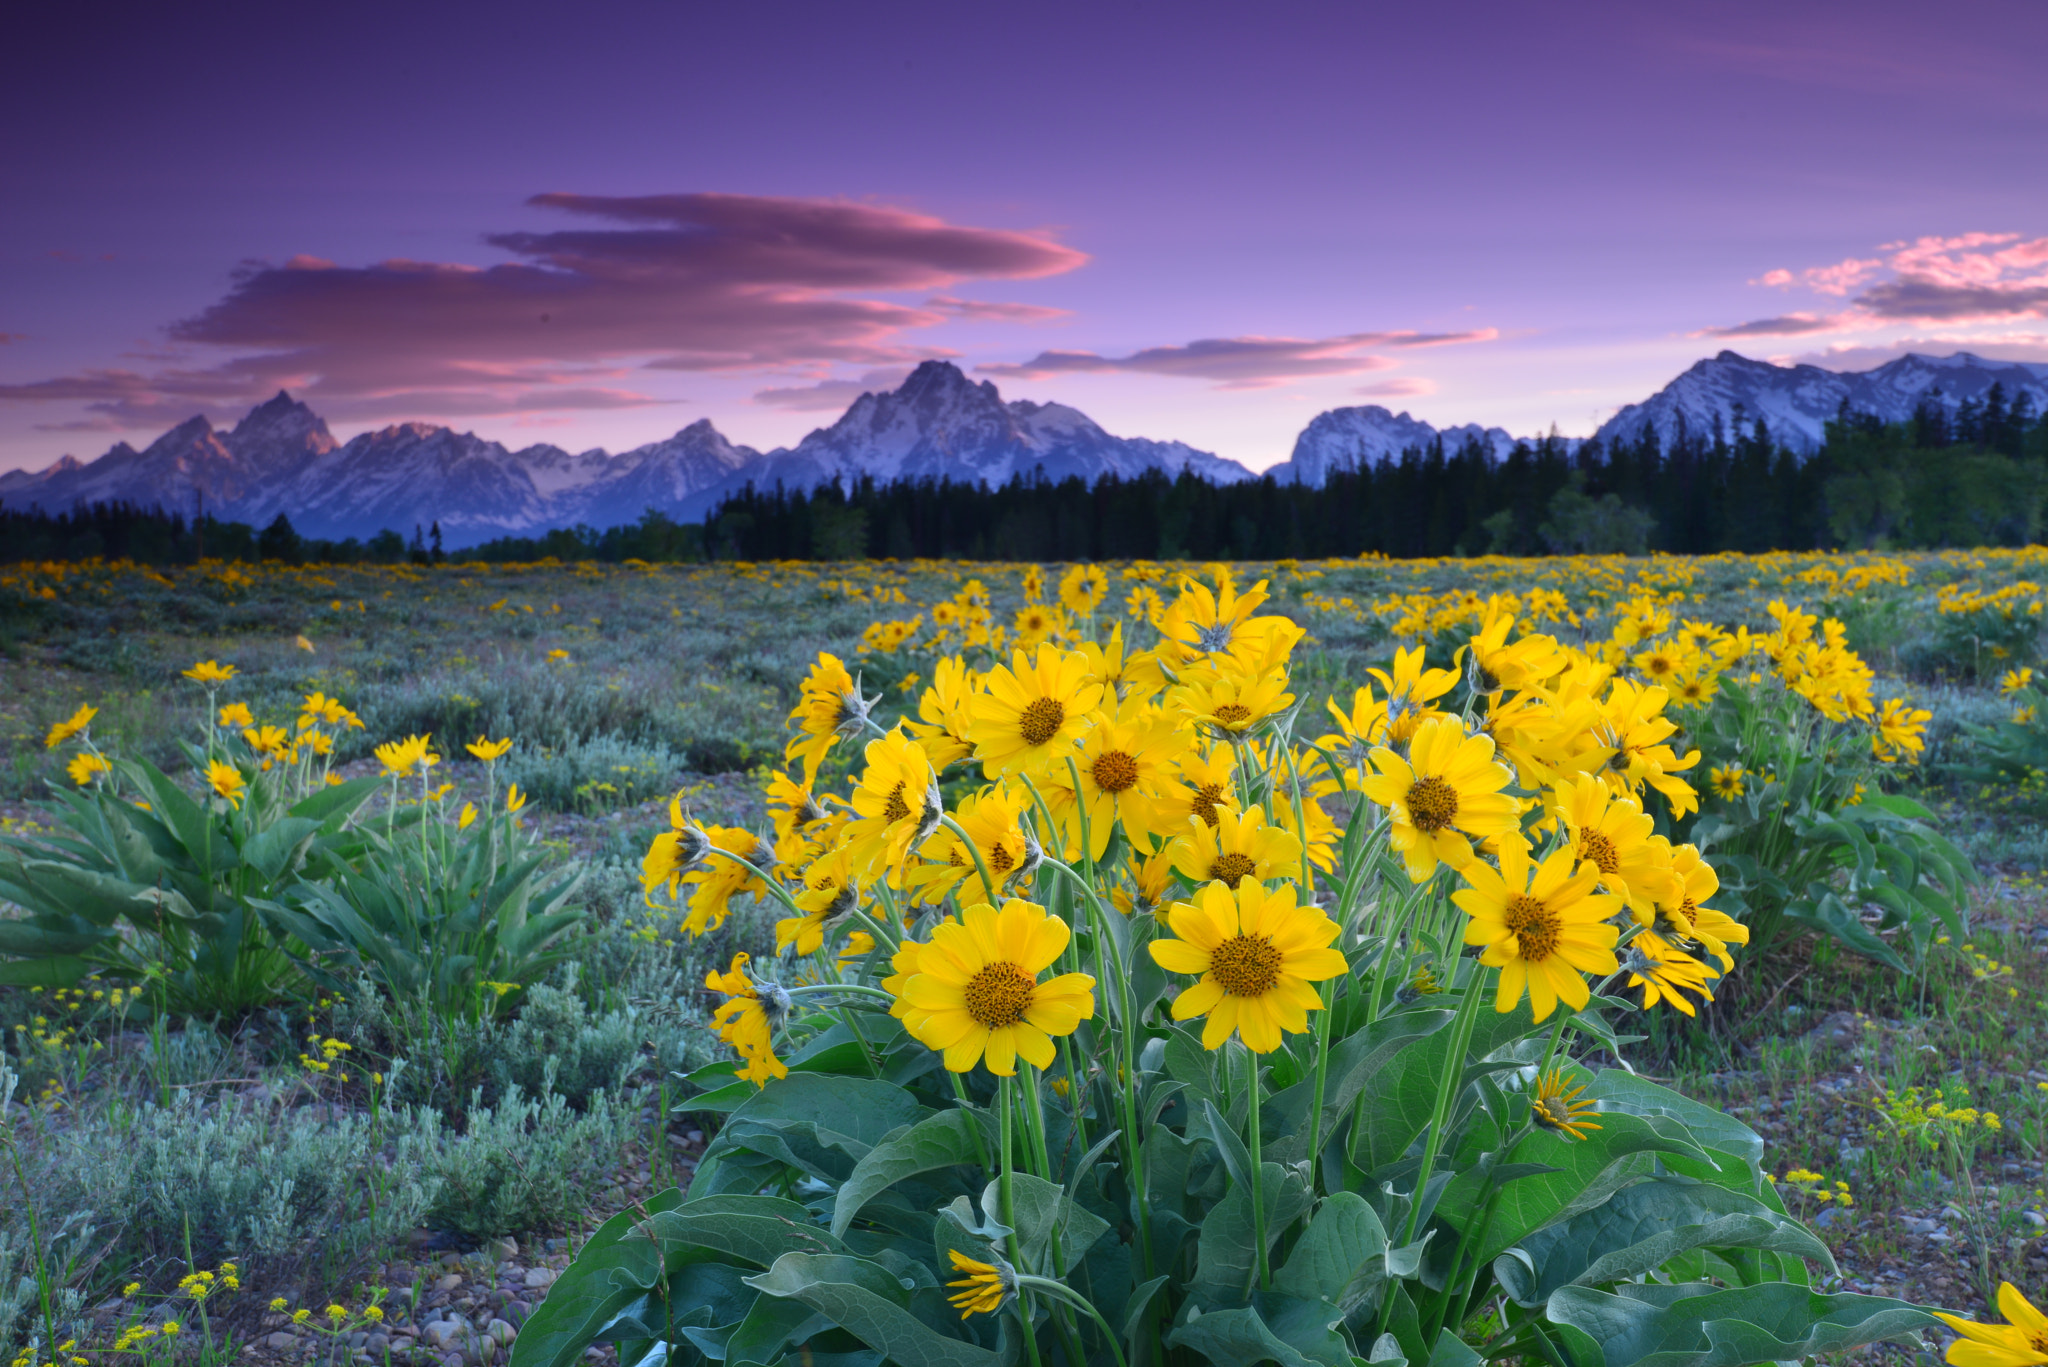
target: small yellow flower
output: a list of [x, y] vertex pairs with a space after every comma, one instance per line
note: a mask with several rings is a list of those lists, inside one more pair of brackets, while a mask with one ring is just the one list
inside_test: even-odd
[[232, 765], [218, 760], [212, 760], [207, 765], [207, 781], [217, 795], [235, 807], [239, 807], [246, 787], [246, 781], [240, 771]]
[[477, 816], [477, 809], [473, 803], [465, 802], [458, 819], [458, 829], [465, 830], [474, 822]]
[[233, 679], [237, 669], [231, 665], [223, 665], [208, 659], [183, 672], [183, 676], [201, 683], [209, 687], [216, 687]]
[[46, 738], [46, 748], [54, 749], [75, 735], [85, 730], [98, 710], [90, 705], [81, 705], [72, 716], [53, 725]]
[[288, 1307], [288, 1301], [283, 1297], [277, 1297], [270, 1301], [268, 1308], [274, 1312], [284, 1312]]
[[493, 742], [480, 735], [476, 742], [467, 744], [465, 748], [477, 759], [486, 762], [492, 762], [501, 757], [508, 751], [513, 741], [508, 737]]
[[955, 1249], [948, 1249], [949, 1257], [954, 1270], [968, 1275], [946, 1283], [949, 1287], [960, 1288], [947, 1298], [951, 1304], [960, 1309], [963, 1321], [974, 1313], [992, 1314], [1016, 1293], [1015, 1273], [1006, 1262], [998, 1257], [995, 1263], [981, 1262], [967, 1257]]

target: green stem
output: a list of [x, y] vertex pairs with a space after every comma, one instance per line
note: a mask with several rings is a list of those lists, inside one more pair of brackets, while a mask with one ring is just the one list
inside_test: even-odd
[[[1320, 1163], [1323, 1104], [1327, 1081], [1331, 1025], [1335, 996], [1335, 981], [1326, 981], [1318, 987], [1322, 1008], [1316, 1023], [1316, 1051], [1310, 1120], [1309, 1160], [1311, 1193], [1315, 1189]], [[1309, 797], [1301, 791], [1298, 769], [1291, 747], [1285, 747], [1297, 835], [1301, 850], [1301, 879], [1312, 904], [1314, 891], [1314, 871], [1309, 855], [1304, 809]]]
[[[1009, 1260], [1014, 1268], [1022, 1263], [1020, 1243], [1015, 1233], [1014, 1201], [1012, 1175], [1013, 1120], [1012, 1111], [1012, 1079], [999, 1077], [997, 1081], [997, 1102], [999, 1111], [1000, 1165], [998, 1180], [1000, 1219], [1012, 1231], [1005, 1237]], [[1019, 1305], [1023, 1336], [1032, 1367], [1042, 1367], [1029, 1300], [1020, 1295]]]
[[992, 904], [1001, 895], [999, 886], [992, 878], [980, 847], [962, 826], [950, 814], [941, 814], [941, 825], [955, 835], [971, 853]]
[[1026, 1274], [1018, 1274], [1019, 1286], [1042, 1291], [1080, 1310], [1090, 1316], [1099, 1327], [1118, 1367], [1128, 1367], [1116, 1333], [1091, 1302], [1060, 1281]]
[[1268, 1261], [1267, 1234], [1263, 1189], [1261, 1104], [1258, 1055], [1247, 1046], [1244, 1050], [1246, 1058], [1247, 1136], [1251, 1171], [1249, 1175], [1254, 1225], [1256, 1282], [1260, 1290], [1270, 1290], [1271, 1280]]
[[1415, 1185], [1400, 1244], [1405, 1245], [1413, 1241], [1416, 1234], [1419, 1217], [1452, 1103], [1462, 1086], [1465, 1056], [1485, 984], [1486, 969], [1475, 962], [1453, 1029], [1451, 1045], [1442, 1073]]

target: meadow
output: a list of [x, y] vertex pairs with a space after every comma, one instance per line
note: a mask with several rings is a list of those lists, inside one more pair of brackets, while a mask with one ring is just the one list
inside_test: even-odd
[[[2048, 1287], [2048, 709], [2036, 687], [2048, 552], [2044, 551], [1052, 566], [923, 562], [373, 566], [30, 564], [0, 567], [0, 1145], [0, 1335], [23, 1363], [304, 1359], [568, 1363], [603, 1329], [619, 1351], [721, 1356], [775, 1295], [824, 1318], [843, 1358], [893, 1331], [890, 1359], [973, 1362], [1017, 1351], [1006, 1305], [1031, 1355], [1101, 1363], [1141, 1355], [1435, 1361], [1448, 1334], [1479, 1358], [1634, 1360], [1486, 1254], [1507, 1193], [1553, 1181], [1507, 1169], [1525, 1142], [1613, 1150], [1521, 1234], [1528, 1249], [1616, 1193], [1735, 1163], [1754, 1180], [1712, 1213], [1756, 1232], [1674, 1243], [1629, 1275], [1675, 1286], [1809, 1286], [1835, 1307], [1830, 1331], [1771, 1323], [1803, 1355], [1905, 1358], [1899, 1335], [1949, 1331], [1882, 1298], [1993, 1320], [1997, 1286]], [[1093, 968], [1102, 1000], [1011, 1080], [999, 1045], [962, 1070], [904, 986], [945, 918], [1009, 894], [1075, 928], [1066, 966]], [[1224, 885], [1273, 887], [1345, 931], [1311, 1026], [1205, 1035], [1146, 956]], [[1515, 876], [1517, 839], [1548, 865], [1596, 827], [1660, 850], [1634, 886], [1583, 876], [1611, 931], [1556, 994], [1490, 1010], [1513, 950], [1460, 953], [1485, 916], [1453, 898]], [[757, 1276], [616, 1305], [589, 1289], [639, 1227], [677, 1266], [726, 1268], [669, 1190], [697, 1179], [730, 1220], [817, 1218], [837, 1257], [917, 1284], [887, 1333], [765, 1251], [719, 1254]], [[1072, 714], [1020, 739], [1098, 766], [1115, 730], [1147, 777], [1090, 789], [1082, 771], [988, 760], [992, 671], [1064, 660]], [[1386, 776], [1467, 728], [1511, 765], [1493, 828], [1436, 823]], [[1384, 1270], [1339, 1331], [1288, 1329], [1312, 1248], [1379, 1228]], [[851, 1201], [848, 1174], [901, 1136], [878, 1120], [841, 1146], [825, 1118], [910, 1102], [899, 1118], [946, 1152]], [[1064, 1263], [1085, 1219], [1108, 1230], [1137, 1173], [1179, 1162], [1187, 1203]], [[1417, 1175], [1443, 1165], [1443, 1204], [1396, 1203], [1332, 1234], [1318, 1212]], [[1234, 1301], [1194, 1232], [1236, 1218], [1256, 1252]], [[1469, 1049], [1470, 1091], [1419, 1080], [1453, 1075], [1397, 1032]], [[808, 1320], [785, 1315], [734, 1359], [774, 1364]], [[689, 1339], [647, 1317], [740, 1297]], [[1019, 1190], [1070, 1189], [1034, 1246]], [[925, 1313], [949, 1274], [970, 1264], [963, 1321]], [[1664, 918], [1662, 886], [1726, 917]], [[1417, 1097], [1412, 1126], [1380, 1095]], [[1236, 1212], [1223, 1174], [1258, 1194]]]

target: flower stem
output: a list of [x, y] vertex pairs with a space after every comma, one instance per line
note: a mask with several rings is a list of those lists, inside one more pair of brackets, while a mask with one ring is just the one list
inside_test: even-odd
[[1255, 1274], [1259, 1290], [1270, 1290], [1271, 1279], [1268, 1261], [1267, 1233], [1263, 1186], [1261, 1104], [1258, 1055], [1247, 1046], [1244, 1050], [1246, 1062], [1247, 1136], [1251, 1171], [1249, 1175], [1253, 1213], [1255, 1248]]

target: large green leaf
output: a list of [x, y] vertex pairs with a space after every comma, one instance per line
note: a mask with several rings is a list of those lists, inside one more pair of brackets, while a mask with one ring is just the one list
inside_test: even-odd
[[959, 1165], [980, 1165], [994, 1149], [998, 1139], [986, 1113], [979, 1110], [956, 1110], [927, 1116], [899, 1135], [877, 1144], [856, 1163], [852, 1174], [837, 1192], [832, 1223], [833, 1234], [843, 1235], [869, 1199], [909, 1176]]
[[[626, 1211], [609, 1219], [586, 1241], [572, 1265], [560, 1275], [514, 1342], [510, 1367], [571, 1367], [617, 1314], [661, 1280], [664, 1262], [660, 1245], [635, 1229], [642, 1217], [637, 1211]], [[669, 1190], [645, 1203], [657, 1215], [673, 1208], [681, 1199], [678, 1193]]]
[[[1011, 1177], [1013, 1210], [1006, 1223], [1014, 1229], [1026, 1271], [1057, 1274], [1049, 1259], [1057, 1238], [1060, 1263], [1069, 1268], [1079, 1262], [1083, 1253], [1110, 1228], [1106, 1221], [1078, 1205], [1063, 1188], [1027, 1173], [1013, 1173]], [[1003, 1219], [999, 1179], [988, 1183], [981, 1197], [985, 1219]]]
[[[1658, 1153], [1675, 1153], [1710, 1163], [1708, 1155], [1670, 1117], [1602, 1113], [1597, 1119], [1601, 1127], [1579, 1141], [1542, 1129], [1526, 1137], [1512, 1153], [1516, 1169], [1535, 1163], [1551, 1169], [1504, 1183], [1493, 1200], [1493, 1215], [1476, 1259], [1483, 1265], [1543, 1226], [1601, 1205], [1616, 1192], [1651, 1173]], [[1486, 1178], [1476, 1169], [1466, 1169], [1450, 1180], [1436, 1208], [1436, 1214], [1462, 1231], [1481, 1213], [1486, 1197]]]
[[1346, 1340], [1336, 1328], [1343, 1316], [1327, 1303], [1301, 1300], [1287, 1295], [1259, 1295], [1256, 1306], [1194, 1313], [1168, 1337], [1169, 1346], [1195, 1350], [1220, 1367], [1245, 1367], [1249, 1364], [1271, 1361], [1283, 1367], [1350, 1367], [1351, 1358]]
[[[1238, 1183], [1209, 1211], [1200, 1226], [1196, 1275], [1189, 1297], [1205, 1308], [1244, 1305], [1254, 1276], [1257, 1241], [1249, 1183]], [[1308, 1210], [1311, 1198], [1298, 1173], [1274, 1163], [1263, 1163], [1260, 1174], [1268, 1249], [1288, 1227]]]
[[1748, 1364], [1792, 1361], [1902, 1337], [1937, 1323], [1929, 1312], [1897, 1299], [1855, 1295], [1821, 1295], [1784, 1282], [1729, 1290], [1692, 1285], [1626, 1285], [1618, 1294], [1577, 1286], [1560, 1288], [1547, 1300], [1546, 1317], [1577, 1332], [1571, 1342], [1582, 1367], [1744, 1367]]
[[747, 1283], [767, 1295], [801, 1301], [901, 1367], [1000, 1367], [1002, 1360], [997, 1354], [968, 1341], [943, 1335], [919, 1319], [911, 1310], [909, 1291], [902, 1279], [877, 1262], [846, 1255], [816, 1255], [792, 1252], [783, 1255], [767, 1272], [746, 1278]]
[[725, 1190], [727, 1165], [756, 1166], [753, 1154], [785, 1164], [811, 1176], [837, 1184], [847, 1180], [861, 1157], [892, 1133], [931, 1114], [906, 1090], [888, 1082], [843, 1076], [792, 1072], [789, 1076], [774, 1080], [735, 1109], [706, 1151], [691, 1189], [691, 1200]]
[[640, 1232], [667, 1246], [697, 1246], [765, 1268], [789, 1250], [823, 1254], [844, 1252], [839, 1238], [816, 1225], [808, 1208], [794, 1202], [768, 1196], [728, 1194], [703, 1198], [646, 1218]]
[[1508, 1294], [1525, 1307], [1541, 1306], [1560, 1286], [1598, 1285], [1649, 1273], [1679, 1254], [1694, 1248], [1761, 1249], [1815, 1261], [1831, 1271], [1834, 1263], [1825, 1245], [1799, 1223], [1768, 1209], [1760, 1201], [1719, 1187], [1672, 1176], [1641, 1182], [1617, 1193], [1602, 1205], [1536, 1231], [1495, 1260], [1495, 1275]]

